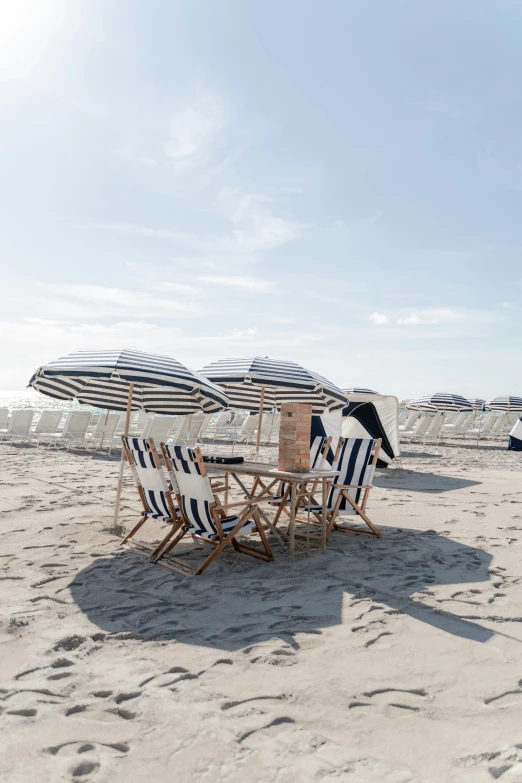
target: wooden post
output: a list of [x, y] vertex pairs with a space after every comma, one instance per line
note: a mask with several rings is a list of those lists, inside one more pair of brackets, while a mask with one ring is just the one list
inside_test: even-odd
[[102, 433], [100, 445], [100, 449], [102, 449], [103, 445], [105, 430], [105, 429], [107, 425], [109, 415], [109, 411], [108, 408], [106, 414], [105, 418], [104, 427], [102, 431]]
[[327, 549], [326, 548], [327, 542], [327, 510], [328, 488], [328, 481], [325, 477], [322, 480], [322, 502], [321, 525], [321, 545], [323, 550]]
[[261, 432], [262, 423], [265, 391], [265, 387], [262, 387], [261, 390], [260, 404], [259, 413], [258, 426], [256, 446], [256, 455], [259, 455]]
[[[122, 451], [119, 470], [119, 475], [113, 522], [114, 529], [117, 527], [123, 480], [123, 475], [125, 456], [125, 452], [122, 447]], [[126, 415], [124, 429], [124, 436], [128, 435], [132, 405], [134, 385], [132, 382], [129, 387]]]
[[297, 491], [296, 483], [292, 480], [291, 487], [290, 518], [288, 528], [288, 534], [289, 556], [294, 558], [295, 550], [295, 531]]

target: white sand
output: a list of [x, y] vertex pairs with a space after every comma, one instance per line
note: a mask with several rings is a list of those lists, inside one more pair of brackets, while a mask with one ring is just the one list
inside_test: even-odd
[[[522, 456], [495, 448], [409, 446], [404, 471], [379, 472], [369, 509], [385, 536], [382, 540], [337, 533], [332, 536], [326, 553], [290, 561], [275, 544], [276, 563], [266, 564], [229, 551], [200, 578], [184, 578], [152, 564], [136, 551], [118, 548], [118, 538], [109, 531], [117, 465], [102, 458], [0, 445], [3, 469], [0, 482], [2, 616], [1, 621], [1, 781], [111, 781], [208, 781], [282, 783], [325, 780], [370, 783], [522, 782]], [[137, 519], [137, 494], [125, 491], [124, 526]]]

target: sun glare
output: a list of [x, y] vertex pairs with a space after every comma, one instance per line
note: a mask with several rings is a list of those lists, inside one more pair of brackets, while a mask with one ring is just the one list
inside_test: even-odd
[[79, 7], [76, 2], [65, 2], [65, 0], [0, 0], [0, 79], [27, 78], [62, 45], [72, 27], [73, 20]]

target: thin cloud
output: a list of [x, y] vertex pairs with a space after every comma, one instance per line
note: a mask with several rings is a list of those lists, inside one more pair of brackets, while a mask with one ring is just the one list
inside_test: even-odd
[[384, 313], [374, 312], [368, 316], [368, 320], [372, 321], [375, 325], [383, 325], [388, 323], [389, 321], [388, 317]]
[[269, 292], [273, 290], [276, 284], [272, 281], [266, 280], [259, 278], [240, 276], [223, 276], [205, 275], [197, 278], [202, 282], [207, 284], [233, 288], [237, 288], [256, 292], [258, 293]]
[[169, 122], [169, 131], [168, 138], [163, 147], [165, 154], [176, 162], [201, 163], [201, 156], [207, 156], [216, 136], [228, 125], [228, 114], [223, 100], [218, 95], [206, 95], [173, 115]]
[[139, 290], [88, 284], [57, 284], [37, 283], [24, 300], [26, 305], [30, 304], [31, 310], [43, 315], [59, 315], [64, 318], [109, 317], [131, 316], [136, 317], [196, 317], [210, 312], [209, 306], [189, 297], [186, 292], [183, 296], [178, 295], [170, 297], [165, 296], [166, 290], [161, 296], [156, 290]]

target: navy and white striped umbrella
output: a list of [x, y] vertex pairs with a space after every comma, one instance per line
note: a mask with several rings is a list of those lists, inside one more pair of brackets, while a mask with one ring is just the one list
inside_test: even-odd
[[342, 389], [343, 393], [347, 394], [345, 395], [352, 394], [379, 394], [378, 392], [366, 388], [358, 387], [353, 387], [355, 388], [346, 389]]
[[347, 403], [346, 397], [341, 390], [325, 378], [290, 361], [274, 360], [264, 357], [243, 359], [225, 359], [214, 362], [201, 369], [199, 373], [224, 389], [233, 407], [253, 411], [259, 410], [263, 393], [263, 410], [268, 411], [287, 402], [312, 404], [314, 415], [343, 408]]
[[130, 385], [133, 384], [132, 409], [156, 413], [185, 415], [200, 412], [211, 413], [229, 407], [229, 401], [222, 389], [189, 370], [173, 358], [131, 350], [83, 351], [68, 355], [39, 368], [29, 381], [29, 385], [48, 396], [63, 400], [77, 399], [80, 403], [111, 410], [127, 410]]
[[521, 397], [505, 395], [507, 396], [499, 396], [488, 400], [485, 404], [485, 409], [491, 411], [498, 411], [517, 412], [522, 411], [522, 399]]
[[482, 411], [486, 401], [484, 399], [478, 398], [471, 398], [473, 399], [469, 399], [470, 404], [474, 411]]
[[406, 408], [413, 410], [429, 412], [468, 411], [472, 410], [471, 403], [466, 399], [460, 395], [447, 393], [436, 393], [425, 395], [418, 399], [408, 402]]

